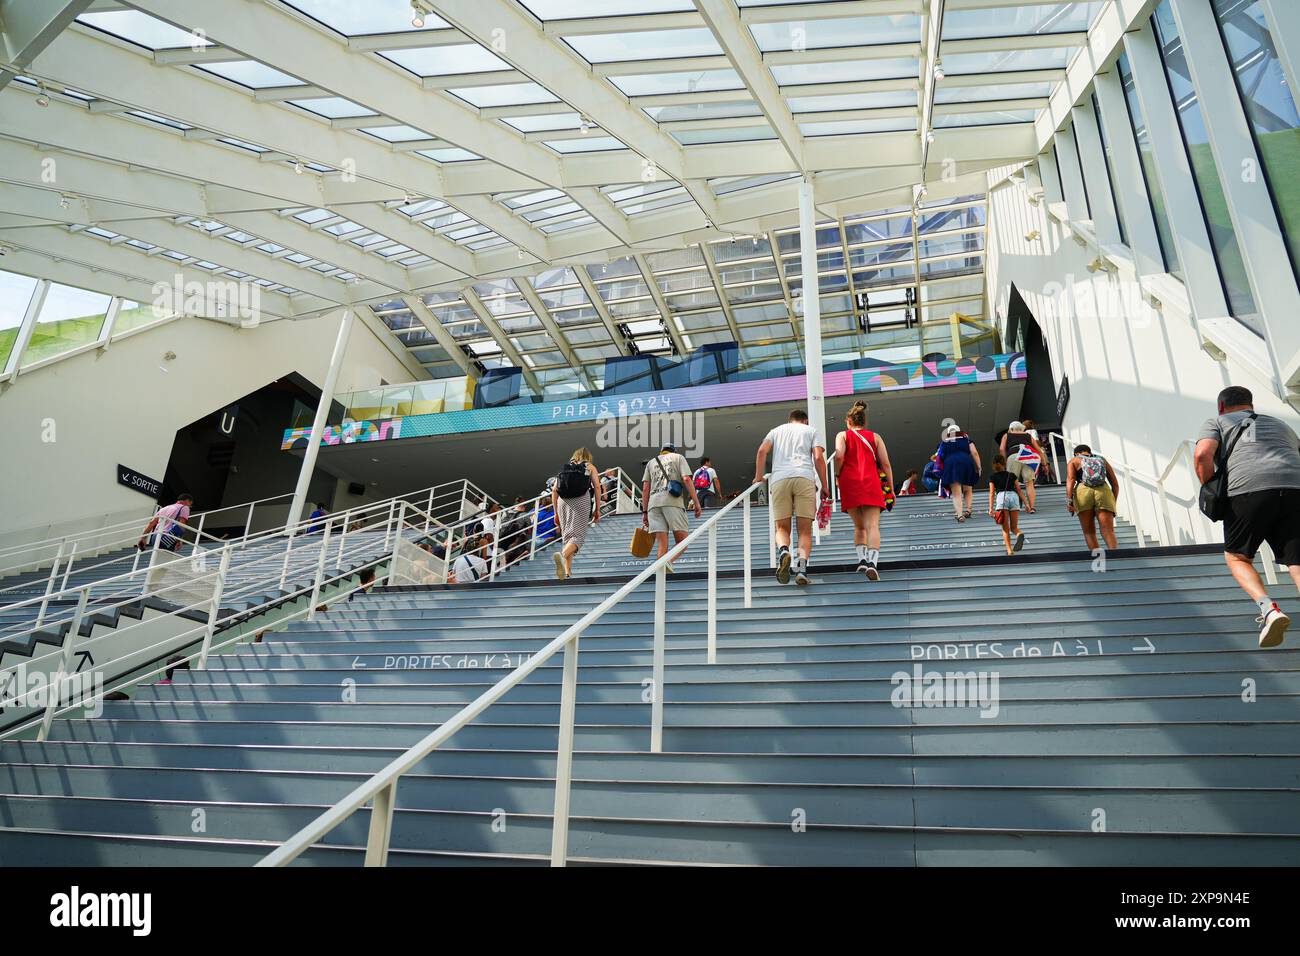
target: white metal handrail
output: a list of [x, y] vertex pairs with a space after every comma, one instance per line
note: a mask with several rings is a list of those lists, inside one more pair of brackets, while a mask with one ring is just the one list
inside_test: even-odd
[[[551, 857], [551, 866], [564, 866], [567, 860], [569, 805], [574, 744], [579, 639], [583, 632], [649, 578], [655, 576], [655, 605], [650, 750], [657, 753], [662, 751], [666, 645], [666, 566], [704, 533], [709, 535], [708, 606], [708, 652], [710, 664], [716, 662], [716, 536], [718, 523], [732, 508], [743, 506], [746, 542], [749, 536], [750, 500], [762, 483], [756, 481], [687, 536], [492, 687], [318, 817], [257, 864], [261, 866], [286, 866], [368, 803], [372, 803], [365, 866], [385, 866], [389, 849], [397, 785], [399, 779], [563, 648], [564, 652]], [[745, 607], [751, 606], [751, 563], [748, 546], [744, 555]]]

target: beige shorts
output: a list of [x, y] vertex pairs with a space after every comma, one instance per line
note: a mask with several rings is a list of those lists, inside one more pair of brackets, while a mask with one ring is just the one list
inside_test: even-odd
[[775, 520], [789, 519], [793, 513], [798, 518], [812, 519], [816, 515], [817, 503], [817, 487], [814, 480], [804, 477], [795, 477], [778, 480], [770, 485], [770, 506]]
[[1080, 483], [1076, 485], [1074, 493], [1074, 502], [1077, 512], [1098, 511], [1116, 512], [1116, 502], [1113, 491], [1109, 484], [1098, 488], [1089, 487]]
[[1021, 483], [1030, 482], [1036, 480], [1038, 466], [1037, 462], [1023, 462], [1017, 459], [1013, 458], [1007, 461], [1007, 471], [1016, 477]]
[[689, 524], [685, 509], [679, 506], [651, 507], [647, 513], [649, 531], [653, 533], [676, 532], [689, 532]]

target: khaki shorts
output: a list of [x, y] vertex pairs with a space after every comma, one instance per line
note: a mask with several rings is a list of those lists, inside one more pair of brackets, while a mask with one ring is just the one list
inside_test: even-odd
[[674, 532], [686, 532], [690, 530], [685, 508], [678, 506], [663, 506], [648, 509], [648, 530], [653, 533]]
[[1078, 512], [1095, 511], [1107, 511], [1115, 514], [1116, 508], [1116, 502], [1113, 491], [1109, 484], [1098, 488], [1089, 487], [1079, 483], [1074, 490], [1074, 503]]
[[1034, 481], [1036, 478], [1038, 466], [1037, 462], [1023, 462], [1017, 459], [1013, 458], [1008, 460], [1006, 465], [1007, 471], [1016, 477], [1022, 483]]
[[817, 503], [817, 488], [814, 480], [803, 477], [793, 477], [776, 481], [770, 485], [770, 506], [775, 520], [789, 519], [793, 513], [798, 518], [812, 519], [816, 515]]

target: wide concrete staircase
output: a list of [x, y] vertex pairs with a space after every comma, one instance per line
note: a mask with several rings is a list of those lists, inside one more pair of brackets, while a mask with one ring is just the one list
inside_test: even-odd
[[[581, 637], [570, 847], [570, 863], [884, 865], [1295, 865], [1300, 852], [1300, 639], [1266, 653], [1256, 649], [1251, 610], [1211, 549], [1137, 549], [1131, 528], [1103, 566], [1087, 553], [1056, 489], [1046, 489], [1037, 515], [1025, 516], [1026, 552], [1008, 559], [986, 515], [959, 526], [934, 498], [904, 500], [884, 521], [883, 579], [873, 585], [852, 571], [848, 526], [841, 514], [816, 553], [811, 586], [779, 585], [767, 569], [766, 512], [753, 509], [754, 606], [743, 608], [738, 516], [721, 533], [717, 664], [706, 663], [706, 583], [697, 546], [668, 580], [664, 752], [649, 753], [653, 586], [645, 584]], [[211, 660], [207, 670], [177, 671], [173, 683], [136, 687], [131, 701], [107, 703], [97, 719], [56, 719], [49, 740], [0, 742], [0, 865], [248, 865], [264, 856], [601, 601], [634, 566], [624, 564], [631, 519], [608, 519], [592, 531], [573, 580], [559, 583], [546, 553], [489, 585], [376, 592]], [[549, 854], [561, 661], [556, 657], [402, 779], [398, 788], [389, 865], [544, 865]], [[895, 706], [902, 681], [928, 672], [996, 675], [998, 691], [979, 706]], [[362, 810], [298, 860], [307, 865], [361, 865], [369, 820]]]

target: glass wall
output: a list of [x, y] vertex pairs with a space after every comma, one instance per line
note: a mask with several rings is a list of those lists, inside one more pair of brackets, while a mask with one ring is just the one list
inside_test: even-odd
[[1257, 334], [1262, 334], [1260, 317], [1250, 288], [1244, 263], [1209, 140], [1200, 103], [1193, 85], [1181, 38], [1168, 0], [1164, 0], [1154, 14], [1153, 21], [1169, 87], [1172, 95], [1207, 227], [1214, 250], [1225, 295], [1231, 314]]
[[1232, 64], [1237, 85], [1253, 134], [1294, 268], [1300, 276], [1300, 171], [1296, 163], [1300, 155], [1300, 115], [1279, 58], [1260, 0], [1212, 0], [1223, 40]]
[[1138, 150], [1144, 178], [1145, 192], [1149, 200], [1165, 269], [1171, 274], [1182, 279], [1183, 273], [1168, 216], [1168, 208], [1158, 176], [1153, 150], [1128, 59], [1125, 53], [1119, 57], [1116, 66], [1123, 89], [1130, 123]]
[[8, 272], [0, 271], [0, 372], [5, 368], [37, 283], [36, 279]]
[[28, 346], [21, 359], [21, 368], [98, 341], [111, 300], [110, 296], [73, 287], [51, 283]]

